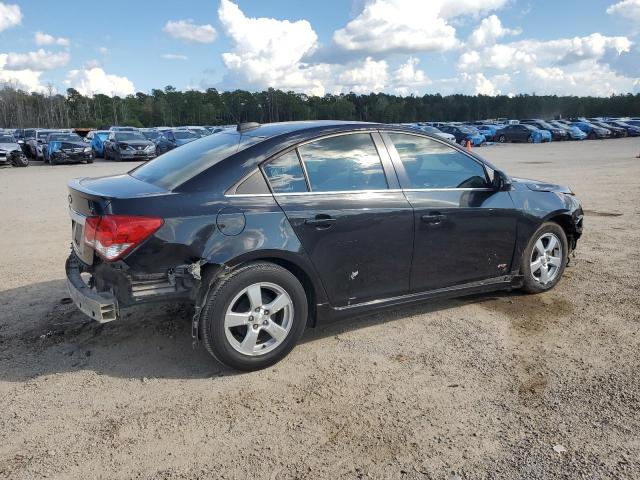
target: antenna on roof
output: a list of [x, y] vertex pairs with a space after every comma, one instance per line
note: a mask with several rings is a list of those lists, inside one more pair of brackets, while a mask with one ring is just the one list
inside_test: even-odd
[[260, 125], [260, 124], [256, 122], [246, 122], [242, 123], [238, 123], [237, 127], [237, 131], [241, 133], [255, 129], [261, 126]]

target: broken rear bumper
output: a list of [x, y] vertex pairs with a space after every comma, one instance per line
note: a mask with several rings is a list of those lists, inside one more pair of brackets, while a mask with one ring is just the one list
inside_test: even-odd
[[78, 308], [84, 313], [93, 319], [101, 323], [113, 321], [118, 318], [118, 303], [115, 297], [111, 293], [105, 292], [98, 293], [86, 284], [81, 276], [82, 268], [78, 259], [72, 253], [67, 260], [65, 265], [67, 281], [67, 285], [70, 296]]

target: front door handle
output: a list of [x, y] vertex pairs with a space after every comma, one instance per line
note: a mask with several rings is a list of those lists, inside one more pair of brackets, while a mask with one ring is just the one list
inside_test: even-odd
[[442, 214], [435, 212], [434, 212], [430, 214], [426, 214], [421, 216], [421, 220], [426, 223], [436, 225], [442, 223], [446, 218], [446, 216]]
[[305, 220], [305, 224], [308, 225], [313, 226], [318, 229], [326, 229], [332, 227], [336, 223], [336, 219], [328, 215], [324, 214], [318, 214], [314, 218]]

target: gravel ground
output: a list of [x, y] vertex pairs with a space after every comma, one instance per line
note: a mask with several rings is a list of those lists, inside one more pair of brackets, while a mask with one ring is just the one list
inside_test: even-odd
[[178, 307], [135, 310], [122, 321], [101, 326], [88, 320], [60, 299], [67, 297], [63, 267], [70, 241], [65, 182], [74, 176], [95, 176], [126, 171], [134, 164], [105, 163], [52, 167], [35, 164], [25, 169], [0, 169], [1, 224], [0, 303], [0, 477], [22, 479], [41, 478], [407, 478], [447, 479], [466, 478], [640, 478], [640, 365], [638, 328], [640, 324], [640, 159], [640, 140], [619, 140], [485, 147], [480, 153], [510, 174], [568, 184], [576, 191], [586, 211], [585, 232], [563, 280], [554, 291], [534, 296], [505, 293], [430, 303], [383, 312], [307, 332], [301, 344], [281, 363], [262, 372], [243, 374], [227, 370], [210, 358], [202, 346], [192, 350], [187, 313]]

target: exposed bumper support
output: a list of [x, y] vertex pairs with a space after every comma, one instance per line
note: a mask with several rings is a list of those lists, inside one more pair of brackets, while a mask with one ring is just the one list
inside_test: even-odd
[[118, 319], [118, 305], [117, 301], [113, 295], [106, 292], [98, 293], [87, 285], [81, 277], [81, 266], [73, 253], [67, 260], [65, 266], [66, 270], [67, 284], [70, 295], [77, 307], [84, 313], [93, 319], [101, 323], [109, 322]]

